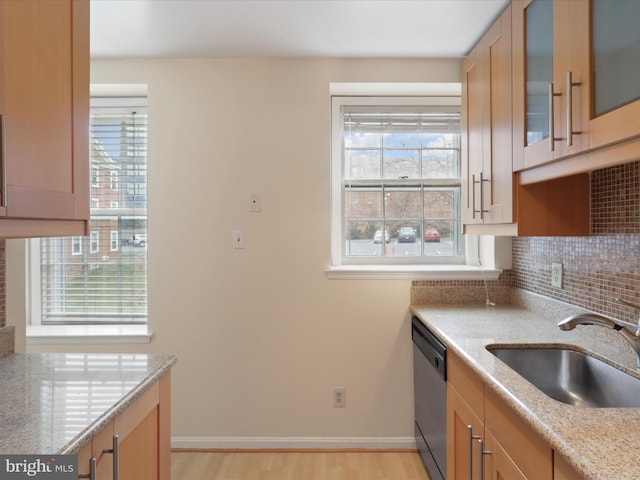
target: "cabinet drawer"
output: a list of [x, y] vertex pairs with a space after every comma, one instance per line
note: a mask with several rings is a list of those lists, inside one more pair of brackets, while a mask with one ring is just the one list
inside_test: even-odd
[[490, 431], [497, 441], [507, 449], [507, 453], [527, 478], [553, 478], [553, 452], [550, 446], [537, 434], [533, 431], [531, 426], [519, 417], [505, 401], [500, 398], [493, 392], [488, 389], [485, 392], [485, 428]]

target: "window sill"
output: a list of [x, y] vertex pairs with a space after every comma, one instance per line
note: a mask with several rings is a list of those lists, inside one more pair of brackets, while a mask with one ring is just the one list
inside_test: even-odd
[[29, 325], [27, 329], [27, 344], [40, 345], [46, 344], [50, 345], [71, 344], [141, 344], [150, 343], [153, 334], [148, 329], [148, 325]]
[[477, 266], [459, 265], [385, 265], [351, 265], [347, 266], [330, 267], [325, 271], [328, 279], [389, 279], [412, 280], [497, 280], [503, 269], [476, 267]]

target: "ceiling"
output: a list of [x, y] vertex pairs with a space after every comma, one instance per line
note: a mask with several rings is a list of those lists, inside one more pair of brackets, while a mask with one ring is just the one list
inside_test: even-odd
[[91, 58], [218, 58], [251, 57], [464, 57], [510, 0], [91, 0]]

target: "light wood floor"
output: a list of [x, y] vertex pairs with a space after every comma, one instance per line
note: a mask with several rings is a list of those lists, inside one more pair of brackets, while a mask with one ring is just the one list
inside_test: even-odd
[[179, 452], [172, 452], [172, 480], [429, 480], [418, 453], [408, 452], [247, 452]]

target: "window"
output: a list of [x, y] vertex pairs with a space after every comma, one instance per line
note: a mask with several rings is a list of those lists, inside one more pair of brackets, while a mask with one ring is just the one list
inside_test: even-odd
[[113, 190], [117, 190], [118, 188], [118, 172], [116, 171], [111, 171], [110, 174], [110, 189]]
[[147, 315], [147, 249], [134, 245], [134, 238], [141, 235], [147, 236], [147, 119], [145, 98], [103, 98], [91, 98], [90, 134], [91, 158], [91, 205], [88, 237], [51, 238], [34, 240], [32, 261], [39, 265], [34, 284], [40, 293], [40, 301], [35, 301], [31, 321], [32, 325], [89, 324], [145, 324]]
[[115, 231], [111, 231], [110, 234], [110, 250], [113, 251], [117, 251], [118, 249], [119, 244], [118, 240], [119, 236], [119, 232], [117, 230]]
[[332, 256], [334, 265], [464, 264], [460, 211], [460, 97], [348, 97], [334, 96], [332, 100]]
[[72, 236], [72, 255], [78, 255], [82, 254], [82, 237], [78, 236], [74, 236], [73, 238]]

